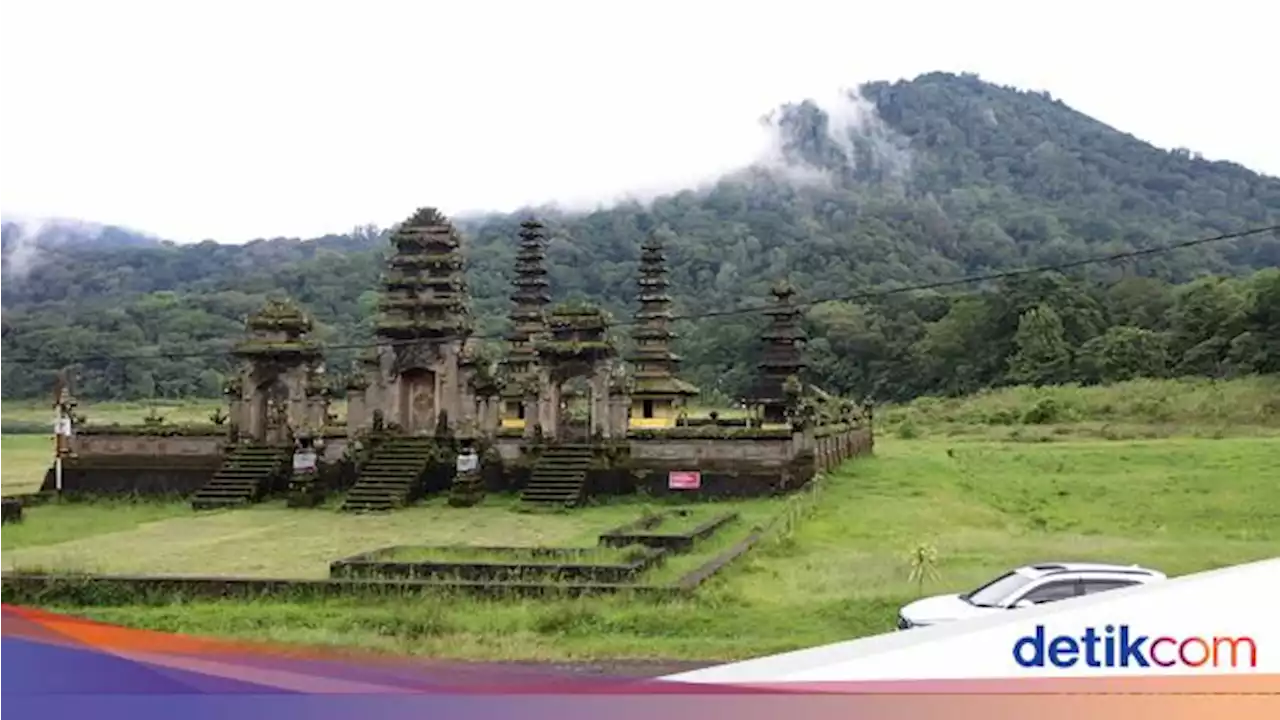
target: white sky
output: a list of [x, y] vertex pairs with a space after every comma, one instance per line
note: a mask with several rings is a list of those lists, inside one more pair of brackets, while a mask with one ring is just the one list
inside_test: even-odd
[[2, 0], [0, 19], [0, 204], [6, 216], [70, 217], [124, 225], [183, 242], [211, 238], [228, 243], [279, 235], [310, 237], [364, 223], [393, 224], [424, 204], [452, 212], [477, 209], [509, 210], [530, 202], [607, 200], [625, 192], [676, 189], [749, 163], [760, 145], [757, 119], [776, 105], [871, 80], [892, 80], [934, 70], [975, 72], [994, 82], [1047, 91], [1078, 109], [1163, 147], [1181, 146], [1280, 176], [1275, 35], [1280, 6], [1263, 0], [1164, 3], [1134, 0], [1034, 2], [888, 0], [880, 5], [849, 1], [724, 2], [705, 0], [349, 1]]

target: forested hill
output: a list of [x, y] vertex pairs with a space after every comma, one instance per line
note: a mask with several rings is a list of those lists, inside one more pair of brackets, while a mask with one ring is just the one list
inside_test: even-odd
[[[587, 214], [539, 213], [554, 233], [549, 251], [554, 291], [559, 298], [582, 296], [602, 302], [622, 318], [631, 315], [638, 246], [647, 231], [666, 228], [677, 310], [685, 313], [750, 305], [780, 276], [789, 276], [807, 298], [836, 297], [879, 287], [1048, 263], [1211, 235], [1280, 221], [1280, 181], [1232, 163], [1206, 161], [1185, 150], [1163, 151], [1073, 110], [1048, 95], [990, 85], [973, 76], [934, 73], [905, 82], [868, 84], [860, 90], [864, 102], [825, 110], [810, 102], [782, 107], [774, 115], [782, 157], [700, 189]], [[93, 354], [223, 348], [241, 329], [241, 318], [271, 292], [291, 295], [316, 314], [325, 340], [350, 342], [367, 339], [385, 235], [365, 227], [348, 235], [309, 240], [272, 239], [242, 245], [118, 243], [103, 235], [94, 242], [42, 246], [17, 269], [8, 232], [5, 241], [4, 314], [4, 397], [43, 395], [52, 370], [67, 359]], [[1186, 295], [1158, 284], [1127, 284], [1147, 305], [1133, 317], [1117, 318], [1101, 286], [1083, 285], [1067, 291], [1029, 284], [991, 296], [1023, 303], [997, 307], [934, 297], [901, 298], [866, 306], [828, 305], [811, 312], [811, 358], [831, 390], [895, 397], [942, 390], [960, 390], [1007, 381], [1019, 319], [1050, 295], [1069, 305], [1087, 296], [1098, 316], [1084, 324], [1062, 317], [1071, 350], [1117, 326], [1160, 335], [1163, 373], [1252, 367], [1240, 353], [1267, 330], [1255, 301], [1271, 275], [1247, 281], [1213, 284], [1214, 313], [1229, 324], [1218, 329], [1178, 330], [1157, 312]], [[146, 361], [96, 361], [79, 368], [81, 394], [103, 397], [216, 393], [226, 363], [201, 359]], [[1244, 276], [1256, 269], [1280, 266], [1280, 238], [1268, 236], [1157, 255], [1132, 264], [1079, 271], [1092, 283], [1136, 273], [1180, 284], [1204, 275]], [[686, 326], [681, 346], [690, 380], [731, 395], [740, 388], [753, 367], [759, 318], [746, 316]], [[497, 331], [504, 322], [519, 214], [460, 221], [468, 241], [470, 282], [482, 331]], [[953, 332], [963, 319], [967, 338], [949, 338], [953, 350], [983, 337], [982, 356], [942, 371], [939, 333]], [[1221, 333], [1212, 358], [1187, 366], [1182, 355], [1210, 339], [1195, 333]], [[1087, 377], [1084, 360], [1069, 359], [1065, 377]], [[1246, 326], [1256, 329], [1227, 357]]]

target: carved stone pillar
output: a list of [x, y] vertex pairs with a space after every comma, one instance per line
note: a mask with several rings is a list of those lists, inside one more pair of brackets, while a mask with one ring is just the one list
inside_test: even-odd
[[631, 402], [630, 397], [623, 393], [614, 392], [609, 399], [609, 423], [612, 429], [611, 437], [625, 437], [628, 430], [628, 412]]
[[542, 400], [541, 393], [528, 391], [522, 397], [524, 412], [524, 421], [523, 436], [527, 439], [534, 439], [535, 427], [540, 425], [543, 419]]
[[346, 397], [347, 401], [346, 424], [349, 436], [353, 436], [367, 425], [367, 409], [365, 401], [366, 388], [348, 386]]
[[545, 437], [555, 440], [560, 440], [560, 424], [562, 395], [560, 383], [551, 382], [545, 388], [540, 397], [538, 417]]
[[610, 369], [604, 365], [599, 365], [590, 380], [591, 424], [591, 432], [593, 436], [598, 434], [605, 438], [609, 438], [613, 436], [610, 418]]

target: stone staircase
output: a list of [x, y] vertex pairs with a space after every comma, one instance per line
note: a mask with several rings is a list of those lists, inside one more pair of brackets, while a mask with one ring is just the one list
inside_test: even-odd
[[592, 448], [588, 445], [558, 445], [547, 448], [535, 465], [529, 481], [522, 493], [521, 500], [524, 505], [530, 507], [571, 507], [577, 505], [582, 499], [587, 473], [593, 457]]
[[434, 439], [410, 437], [386, 440], [374, 453], [347, 494], [341, 509], [350, 512], [386, 511], [403, 506], [411, 501], [423, 474], [432, 462], [435, 445]]
[[276, 447], [246, 445], [233, 448], [212, 478], [200, 488], [192, 498], [191, 503], [194, 510], [220, 509], [254, 503], [261, 499], [267, 491], [272, 480], [288, 472], [292, 455], [289, 450]]

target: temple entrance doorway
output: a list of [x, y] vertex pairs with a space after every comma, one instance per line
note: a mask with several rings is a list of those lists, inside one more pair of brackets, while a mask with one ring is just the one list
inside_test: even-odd
[[254, 441], [270, 444], [285, 444], [291, 442], [291, 434], [288, 420], [289, 389], [281, 377], [277, 376], [260, 381], [254, 389], [252, 421], [249, 432]]
[[586, 377], [579, 375], [569, 378], [560, 384], [558, 395], [560, 406], [557, 413], [556, 439], [560, 442], [569, 443], [584, 443], [589, 441], [591, 436], [590, 426], [592, 402], [591, 387]]
[[436, 397], [436, 373], [425, 369], [412, 369], [404, 372], [400, 377], [399, 422], [404, 431], [411, 434], [428, 434], [434, 431], [437, 420]]

